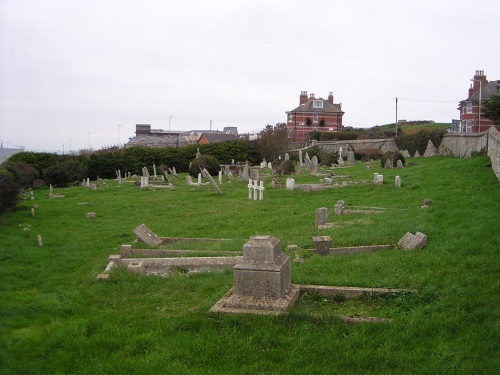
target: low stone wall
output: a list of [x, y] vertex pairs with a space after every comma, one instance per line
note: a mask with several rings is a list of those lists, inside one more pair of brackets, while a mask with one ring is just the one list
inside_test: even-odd
[[379, 149], [383, 153], [390, 151], [397, 151], [398, 149], [395, 143], [394, 139], [368, 139], [364, 140], [349, 140], [341, 141], [319, 142], [315, 142], [314, 140], [312, 145], [302, 150], [304, 152], [312, 148], [319, 148], [324, 152], [329, 153], [338, 152], [341, 146], [344, 151], [351, 149], [357, 152], [361, 150]]
[[491, 160], [492, 164], [492, 168], [498, 179], [500, 182], [500, 132], [493, 127], [492, 126], [488, 132], [488, 148], [487, 153]]
[[486, 151], [488, 144], [488, 132], [481, 133], [470, 134], [464, 133], [449, 133], [444, 135], [439, 148], [439, 155], [446, 155], [458, 157], [471, 157], [472, 153]]

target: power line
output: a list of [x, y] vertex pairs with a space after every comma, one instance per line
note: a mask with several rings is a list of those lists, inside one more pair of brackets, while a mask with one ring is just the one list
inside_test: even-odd
[[457, 103], [460, 101], [455, 100], [451, 101], [433, 100], [426, 100], [414, 99], [410, 99], [398, 98], [398, 100], [408, 101], [419, 102], [433, 102], [440, 103]]

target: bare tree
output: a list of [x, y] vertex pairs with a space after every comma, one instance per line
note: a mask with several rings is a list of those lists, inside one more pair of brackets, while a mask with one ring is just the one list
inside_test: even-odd
[[267, 125], [264, 130], [260, 132], [256, 141], [256, 147], [262, 157], [269, 161], [277, 160], [279, 155], [287, 151], [289, 146], [289, 137], [287, 125], [284, 123], [279, 123], [274, 126], [270, 125]]

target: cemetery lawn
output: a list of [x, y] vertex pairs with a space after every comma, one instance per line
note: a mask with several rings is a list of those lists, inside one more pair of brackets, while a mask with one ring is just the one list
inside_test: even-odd
[[[183, 179], [173, 181], [176, 190], [153, 190], [111, 180], [95, 191], [81, 186], [55, 190], [65, 198], [49, 199], [48, 188], [36, 189], [34, 200], [23, 200], [16, 210], [0, 216], [0, 374], [426, 374], [500, 374], [500, 230], [500, 185], [484, 156], [467, 159], [438, 157], [409, 159], [404, 170], [383, 170], [377, 161], [370, 170], [358, 162], [354, 167], [335, 170], [336, 174], [348, 175], [347, 180], [368, 182], [312, 193], [271, 188], [270, 177], [266, 177], [264, 201], [249, 200], [246, 182], [221, 183], [222, 195], [218, 195], [210, 185], [186, 186]], [[240, 250], [251, 235], [268, 234], [282, 240], [282, 249], [293, 259], [295, 255], [286, 245], [297, 244], [303, 263], [292, 262], [292, 283], [301, 284], [399, 288], [419, 291], [394, 296], [351, 301], [303, 294], [289, 314], [281, 316], [209, 316], [208, 311], [232, 286], [232, 271], [191, 274], [177, 273], [169, 277], [141, 276], [116, 268], [104, 282], [95, 279], [106, 268], [108, 255], [119, 253], [120, 244], [131, 244], [135, 238], [132, 229], [143, 223], [160, 236], [226, 238], [232, 241], [182, 245], [184, 249]], [[312, 236], [331, 235], [332, 247], [385, 244], [394, 244], [407, 232], [427, 234], [429, 243], [424, 249], [407, 251], [395, 247], [374, 253], [346, 256], [320, 257], [307, 250], [313, 248]], [[349, 206], [386, 208], [383, 213], [333, 216], [333, 205], [341, 199]], [[329, 207], [329, 219], [340, 226], [320, 231], [315, 228], [315, 210], [320, 207]], [[391, 318], [391, 322], [347, 324], [341, 316], [369, 316]], [[303, 173], [294, 177], [297, 183], [318, 183], [320, 178]], [[384, 175], [385, 185], [372, 184], [374, 171]], [[394, 176], [401, 175], [402, 188], [394, 188]], [[430, 208], [420, 208], [425, 198], [433, 200]], [[85, 212], [96, 211], [96, 218], [86, 219]], [[30, 208], [35, 204], [39, 206], [34, 218]], [[43, 247], [38, 246], [37, 235], [42, 235]]]

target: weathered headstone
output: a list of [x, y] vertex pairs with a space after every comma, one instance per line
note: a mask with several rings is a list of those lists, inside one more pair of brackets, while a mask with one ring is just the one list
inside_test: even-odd
[[383, 175], [377, 174], [375, 181], [375, 184], [379, 185], [383, 185], [384, 183], [384, 179]]
[[386, 160], [384, 168], [387, 169], [393, 169], [393, 163], [392, 159], [386, 159]]
[[289, 154], [287, 153], [285, 153], [284, 160], [287, 161], [289, 160]]
[[339, 156], [338, 163], [338, 165], [342, 166], [344, 165], [344, 161], [342, 157], [343, 156]]
[[332, 239], [331, 236], [313, 236], [313, 241], [315, 245], [316, 252], [320, 255], [328, 255], [329, 252]]
[[310, 163], [309, 170], [312, 175], [313, 174], [317, 173], [318, 161], [318, 159], [316, 155], [315, 154], [311, 160], [310, 159]]
[[397, 168], [403, 168], [403, 164], [401, 159], [398, 159], [397, 162]]
[[133, 230], [134, 234], [137, 236], [138, 240], [139, 240], [151, 246], [157, 246], [161, 244], [162, 240], [144, 224], [141, 224]]
[[41, 247], [43, 247], [43, 245], [42, 236], [40, 235], [37, 236], [38, 245]]
[[410, 158], [411, 156], [408, 150], [404, 150], [400, 152], [402, 153], [401, 154], [406, 158]]
[[292, 178], [286, 178], [286, 188], [287, 190], [291, 190], [295, 189], [295, 180]]
[[396, 176], [395, 179], [395, 186], [396, 188], [400, 188], [401, 186], [401, 180], [400, 176]]
[[431, 199], [424, 199], [423, 204], [421, 207], [421, 208], [425, 208], [429, 207], [432, 203]]
[[234, 266], [233, 283], [232, 293], [224, 297], [212, 307], [211, 312], [216, 313], [236, 313], [249, 312], [274, 314], [285, 311], [290, 308], [298, 297], [300, 288], [291, 283], [291, 271], [290, 258], [281, 251], [281, 241], [274, 237], [268, 236], [253, 236], [243, 247], [243, 260]]
[[94, 218], [96, 217], [96, 213], [94, 212], [87, 212], [85, 215], [85, 216], [87, 219]]
[[187, 175], [186, 178], [186, 185], [191, 186], [189, 185], [193, 185], [192, 175], [191, 177], [191, 175]]
[[198, 173], [198, 185], [201, 185], [202, 181], [202, 173]]
[[219, 180], [219, 183], [222, 183], [223, 181], [223, 172], [222, 168], [219, 172], [218, 176]]
[[299, 167], [302, 167], [304, 163], [303, 160], [302, 150], [300, 148], [298, 153], [299, 157], [299, 161], [298, 159], [299, 165]]
[[324, 207], [322, 207], [316, 209], [316, 227], [323, 226], [321, 225], [326, 225], [328, 222], [328, 208]]
[[420, 156], [420, 154], [418, 150], [417, 149], [413, 157], [415, 158], [419, 158]]
[[272, 170], [272, 163], [270, 162], [269, 161], [267, 167]]
[[437, 154], [437, 150], [436, 148], [430, 139], [429, 140], [426, 149], [424, 153], [423, 157], [429, 157], [436, 156]]
[[355, 163], [355, 158], [354, 151], [350, 150], [347, 153], [347, 164], [350, 165], [354, 165]]
[[421, 232], [417, 232], [414, 234], [408, 232], [398, 241], [398, 245], [408, 250], [415, 249], [419, 249], [425, 247], [427, 243], [427, 236]]
[[214, 180], [210, 174], [206, 169], [202, 169], [202, 173], [204, 178], [208, 179], [209, 181], [217, 192], [219, 193], [217, 194], [222, 194], [222, 192], [220, 188]]
[[254, 168], [251, 168], [249, 172], [249, 178], [253, 180], [259, 180], [259, 170]]
[[243, 168], [242, 177], [244, 181], [248, 181], [250, 177], [249, 174], [249, 165], [247, 164], [245, 164]]

